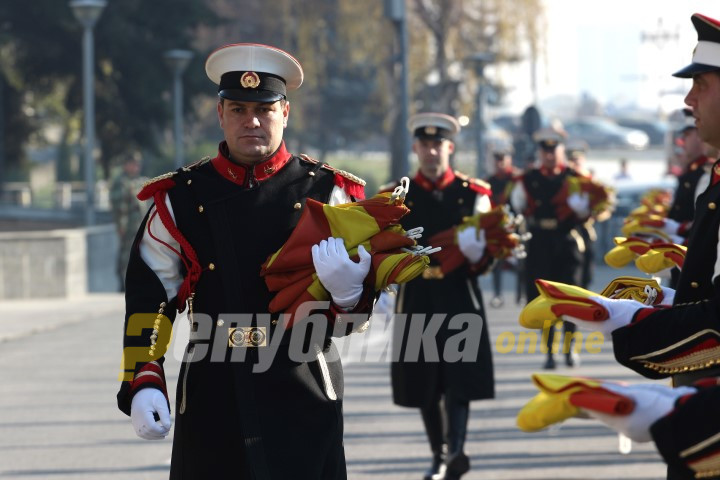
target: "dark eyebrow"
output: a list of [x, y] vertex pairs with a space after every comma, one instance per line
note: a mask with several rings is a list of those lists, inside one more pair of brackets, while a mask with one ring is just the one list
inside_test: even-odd
[[244, 102], [232, 100], [228, 101], [228, 106], [251, 106], [248, 104], [257, 104], [257, 106], [272, 106], [272, 105], [277, 102]]

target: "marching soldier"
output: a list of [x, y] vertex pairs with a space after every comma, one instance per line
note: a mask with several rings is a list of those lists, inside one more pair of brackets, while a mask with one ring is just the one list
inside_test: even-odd
[[[602, 322], [584, 322], [578, 319], [570, 319], [580, 326], [612, 334], [615, 356], [620, 363], [649, 378], [657, 379], [672, 376], [675, 389], [657, 385], [644, 391], [634, 388], [626, 392], [637, 404], [631, 416], [601, 416], [609, 426], [639, 441], [653, 440], [668, 466], [668, 479], [720, 478], [720, 418], [717, 414], [720, 391], [718, 379], [720, 375], [720, 258], [720, 161], [714, 161], [709, 186], [696, 200], [693, 224], [688, 240], [688, 249], [676, 291], [663, 288], [663, 294], [674, 298], [671, 308], [648, 308], [636, 301], [593, 297], [608, 310], [609, 318]], [[697, 135], [713, 147], [720, 148], [720, 109], [720, 21], [695, 13], [692, 21], [698, 33], [698, 42], [691, 64], [673, 75], [683, 78], [692, 78], [694, 84], [684, 100], [692, 109]]]
[[[610, 215], [610, 208], [600, 214], [598, 217], [592, 215], [582, 224], [576, 228], [582, 239], [585, 247], [582, 260], [580, 285], [584, 288], [589, 288], [593, 277], [595, 249], [594, 245], [597, 239], [597, 234], [594, 225], [596, 221], [602, 222], [608, 219]], [[592, 178], [592, 172], [588, 169], [586, 164], [588, 147], [587, 142], [580, 140], [569, 140], [566, 147], [568, 166], [575, 171], [578, 175], [589, 179]]]
[[[321, 338], [307, 338], [311, 360], [296, 361], [287, 342], [292, 330], [284, 331], [277, 315], [267, 314], [272, 296], [260, 275], [261, 264], [288, 240], [308, 198], [332, 204], [345, 203], [363, 196], [363, 181], [304, 156], [296, 156], [287, 151], [282, 138], [291, 107], [286, 94], [302, 85], [303, 72], [298, 60], [278, 48], [257, 44], [235, 44], [219, 48], [208, 57], [205, 67], [209, 78], [218, 85], [217, 115], [225, 138], [215, 156], [149, 181], [138, 196], [155, 202], [142, 223], [132, 249], [126, 284], [125, 377], [118, 395], [118, 407], [130, 416], [137, 435], [146, 439], [163, 439], [169, 432], [171, 424], [160, 339], [167, 338], [177, 311], [187, 310], [192, 327], [176, 395], [176, 417], [170, 479], [196, 479], [313, 480], [346, 478], [342, 410], [343, 383], [341, 366], [328, 329]], [[325, 261], [313, 259], [318, 278], [332, 297], [329, 309], [321, 310], [331, 325], [341, 311], [368, 313], [374, 293], [361, 285], [369, 269], [369, 253], [357, 264], [349, 258], [342, 241], [331, 238], [318, 244]], [[269, 346], [276, 349], [273, 361], [264, 372], [253, 369]], [[129, 358], [133, 352], [149, 352], [151, 361]], [[225, 315], [243, 314], [244, 320], [229, 320]], [[142, 323], [150, 311], [150, 325]]]
[[[468, 228], [458, 239], [460, 249], [467, 260], [467, 265], [444, 275], [431, 255], [431, 265], [421, 277], [399, 287], [395, 312], [407, 315], [408, 322], [395, 324], [393, 345], [399, 346], [400, 351], [391, 366], [394, 403], [402, 406], [419, 408], [433, 455], [432, 464], [424, 479], [457, 479], [471, 468], [469, 459], [464, 451], [470, 400], [494, 398], [494, 379], [489, 337], [481, 293], [477, 281], [479, 270], [484, 264], [485, 242], [478, 238], [476, 228]], [[490, 210], [490, 188], [485, 182], [471, 178], [450, 168], [450, 156], [455, 150], [454, 138], [461, 126], [453, 117], [438, 113], [419, 113], [410, 118], [409, 127], [414, 136], [413, 150], [419, 161], [419, 170], [412, 180], [405, 203], [412, 210], [401, 221], [404, 228], [419, 225], [424, 227], [423, 237], [427, 238], [462, 223], [463, 217]], [[479, 349], [474, 361], [447, 361], [443, 354], [447, 339], [459, 331], [450, 327], [449, 322], [456, 314], [475, 313], [483, 319]], [[447, 314], [434, 339], [440, 358], [431, 359], [423, 348], [418, 357], [407, 358], [412, 314], [426, 314], [425, 327], [434, 314]]]
[[[572, 284], [579, 284], [584, 250], [584, 244], [577, 230], [590, 216], [589, 197], [577, 193], [567, 197], [567, 201], [558, 202], [557, 196], [561, 193], [567, 177], [579, 175], [567, 167], [565, 159], [564, 135], [555, 129], [543, 128], [534, 133], [534, 139], [539, 147], [540, 165], [528, 170], [521, 176], [511, 195], [511, 203], [515, 211], [523, 214], [532, 237], [526, 246], [527, 256], [525, 260], [526, 296], [528, 303], [538, 295], [534, 280], [543, 279]], [[572, 351], [572, 335], [575, 331], [574, 324], [564, 323], [562, 349], [568, 366], [575, 366], [578, 361], [577, 354]], [[550, 326], [542, 335], [547, 335], [547, 357], [543, 369], [555, 369], [556, 365], [552, 349], [554, 338], [554, 327]]]
[[[509, 202], [509, 198], [517, 178], [521, 171], [513, 166], [512, 155], [512, 146], [506, 146], [498, 145], [493, 148], [492, 154], [495, 168], [493, 174], [486, 179], [491, 188], [492, 193], [491, 200], [493, 206], [503, 205], [507, 205], [512, 208]], [[521, 296], [520, 290], [522, 289], [521, 281], [521, 259], [513, 259], [514, 265], [512, 265], [506, 260], [499, 261], [495, 266], [492, 272], [494, 295], [490, 302], [491, 306], [498, 308], [502, 306], [504, 302], [502, 295], [502, 276], [504, 268], [512, 268], [518, 272], [518, 293], [517, 295], [518, 301]]]

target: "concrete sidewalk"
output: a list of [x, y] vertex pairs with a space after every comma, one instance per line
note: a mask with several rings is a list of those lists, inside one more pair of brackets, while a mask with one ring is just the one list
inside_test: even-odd
[[[121, 347], [123, 300], [120, 294], [96, 295], [65, 301], [3, 301], [0, 328], [0, 478], [160, 480], [168, 476], [171, 441], [149, 442], [136, 438], [129, 421], [115, 406]], [[539, 370], [544, 358], [540, 353], [518, 354], [515, 348], [504, 354], [494, 347], [496, 339], [504, 331], [516, 335], [522, 330], [516, 322], [520, 307], [514, 304], [513, 275], [506, 275], [506, 305], [500, 309], [487, 308], [493, 343], [497, 390], [496, 400], [473, 402], [467, 448], [474, 469], [463, 479], [664, 479], [664, 466], [652, 444], [635, 445], [630, 455], [618, 454], [618, 436], [594, 421], [570, 420], [558, 428], [533, 434], [522, 433], [515, 426], [515, 414], [536, 392], [530, 381], [530, 374]], [[379, 321], [362, 337], [357, 337], [366, 352], [365, 358], [348, 354], [345, 360], [345, 441], [349, 479], [418, 480], [429, 464], [429, 452], [418, 411], [392, 405], [388, 363], [380, 355], [387, 345], [386, 326]], [[611, 345], [605, 344], [600, 354], [584, 354], [579, 369], [558, 368], [557, 373], [630, 381], [646, 381], [614, 362]], [[188, 323], [181, 317], [176, 323], [178, 330], [165, 366], [173, 398], [178, 371], [177, 353], [183, 347]], [[597, 273], [599, 288], [611, 277], [632, 273], [600, 267]], [[481, 283], [488, 287], [490, 278], [485, 276]]]

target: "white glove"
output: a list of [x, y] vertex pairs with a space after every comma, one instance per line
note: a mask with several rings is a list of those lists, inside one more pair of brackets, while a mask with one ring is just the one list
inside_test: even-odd
[[474, 227], [468, 227], [458, 233], [458, 246], [460, 250], [470, 263], [475, 263], [482, 258], [486, 245], [484, 229], [479, 231]]
[[603, 387], [614, 392], [633, 399], [635, 403], [633, 411], [628, 415], [614, 415], [583, 409], [582, 411], [604, 423], [612, 429], [623, 434], [633, 440], [639, 442], [647, 442], [652, 440], [650, 429], [653, 423], [673, 410], [678, 397], [698, 392], [696, 388], [684, 386], [674, 388], [658, 384], [639, 384], [626, 386], [610, 383], [602, 383]]
[[662, 305], [672, 305], [674, 301], [676, 291], [674, 289], [667, 287], [661, 286], [662, 291], [663, 295]]
[[589, 205], [590, 201], [588, 193], [574, 193], [568, 196], [567, 201], [568, 206], [572, 209], [579, 218], [583, 218], [588, 217], [590, 213], [590, 209]]
[[648, 307], [639, 301], [628, 299], [611, 299], [601, 296], [588, 297], [598, 303], [607, 309], [609, 316], [607, 320], [601, 321], [588, 321], [566, 315], [562, 316], [563, 320], [570, 321], [580, 328], [587, 331], [600, 331], [603, 335], [607, 336], [613, 331], [630, 323], [636, 311]]
[[664, 218], [664, 224], [662, 228], [664, 232], [672, 236], [677, 236], [679, 228], [680, 228], [681, 224], [675, 220], [668, 218]]
[[[135, 394], [132, 400], [131, 407], [131, 419], [133, 427], [137, 435], [142, 438], [148, 440], [160, 440], [165, 438], [169, 433], [172, 423], [166, 398], [161, 391], [155, 388], [144, 388]], [[159, 417], [159, 422], [154, 419], [153, 413], [157, 413]]]
[[319, 244], [313, 246], [311, 251], [314, 265], [318, 278], [327, 291], [331, 294], [334, 303], [342, 308], [351, 308], [355, 306], [361, 297], [363, 289], [363, 282], [369, 271], [371, 263], [371, 256], [362, 245], [358, 246], [359, 263], [356, 263], [349, 257], [342, 238], [330, 237], [326, 240], [322, 240]]

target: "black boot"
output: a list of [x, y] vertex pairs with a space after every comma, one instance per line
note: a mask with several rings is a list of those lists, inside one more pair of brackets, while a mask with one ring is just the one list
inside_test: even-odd
[[565, 354], [566, 365], [570, 367], [575, 367], [580, 365], [580, 361], [579, 354], [574, 351], [574, 347], [575, 339], [574, 334], [576, 330], [575, 324], [568, 322], [563, 322], [563, 351]]
[[469, 412], [469, 402], [449, 395], [445, 399], [445, 405], [448, 423], [448, 454], [446, 462], [446, 469], [445, 480], [456, 480], [466, 473], [470, 470], [470, 462], [469, 458], [464, 451], [464, 445], [466, 437]]
[[547, 332], [547, 338], [546, 342], [547, 352], [547, 358], [542, 368], [548, 370], [555, 369], [556, 365], [555, 361], [553, 357], [553, 350], [552, 352], [555, 330], [555, 326], [549, 326]]
[[440, 400], [425, 408], [421, 408], [421, 414], [430, 445], [433, 456], [431, 465], [424, 475], [423, 480], [440, 480], [444, 479], [445, 467], [444, 461], [446, 456], [446, 447], [444, 439], [444, 428]]

